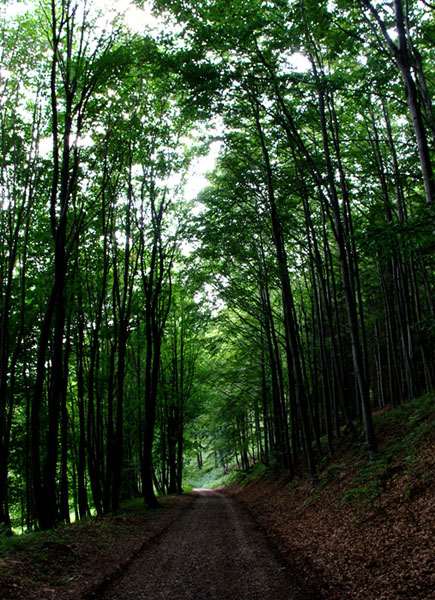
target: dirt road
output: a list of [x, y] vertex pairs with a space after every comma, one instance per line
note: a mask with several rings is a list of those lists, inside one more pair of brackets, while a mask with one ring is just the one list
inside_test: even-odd
[[160, 537], [153, 542], [129, 567], [127, 571], [98, 597], [102, 600], [157, 600], [161, 599], [186, 600], [249, 600], [269, 598], [275, 600], [304, 600], [304, 595], [297, 587], [285, 565], [275, 551], [271, 549], [262, 533], [247, 514], [232, 500], [219, 493], [207, 490], [199, 490], [197, 499], [186, 513]]

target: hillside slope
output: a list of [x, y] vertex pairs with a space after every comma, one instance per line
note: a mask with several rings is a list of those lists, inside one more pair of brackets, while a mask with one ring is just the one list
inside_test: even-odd
[[244, 505], [294, 566], [302, 577], [314, 582], [325, 599], [396, 600], [402, 598], [420, 600], [435, 599], [435, 447], [435, 399], [433, 395], [375, 416], [381, 451], [375, 462], [369, 463], [361, 446], [342, 442], [334, 457], [324, 459], [319, 485], [313, 490], [307, 481], [301, 479], [289, 483], [278, 477], [263, 476], [232, 484], [224, 490]]

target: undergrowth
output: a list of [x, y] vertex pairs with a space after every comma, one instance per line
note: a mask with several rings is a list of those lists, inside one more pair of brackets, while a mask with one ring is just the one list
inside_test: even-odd
[[217, 467], [210, 465], [198, 470], [188, 476], [188, 480], [187, 485], [192, 489], [214, 489], [221, 486], [230, 484], [239, 477], [239, 471], [230, 471], [225, 473], [222, 467]]
[[410, 402], [402, 404], [381, 416], [375, 417], [375, 427], [381, 440], [386, 432], [392, 430], [398, 432], [394, 436], [386, 438], [374, 460], [369, 460], [364, 448], [358, 446], [355, 450], [356, 472], [350, 487], [344, 491], [343, 496], [346, 501], [354, 502], [361, 508], [378, 504], [387, 488], [389, 480], [397, 474], [401, 475], [404, 487], [403, 492], [406, 498], [412, 495], [413, 486], [407, 482], [427, 479], [432, 475], [423, 471], [419, 457], [421, 445], [425, 440], [433, 439], [435, 432], [435, 395], [431, 393]]
[[[380, 443], [380, 451], [370, 461], [365, 446], [360, 442], [351, 444], [348, 437], [337, 443], [337, 448], [341, 444], [341, 452], [337, 452], [337, 456], [331, 457], [325, 453], [319, 464], [319, 480], [303, 504], [310, 504], [318, 499], [324, 487], [340, 479], [344, 482], [342, 494], [343, 500], [354, 504], [358, 514], [381, 505], [382, 496], [387, 489], [391, 479], [396, 476], [400, 476], [403, 487], [403, 496], [408, 499], [418, 492], [416, 481], [422, 484], [433, 475], [425, 471], [419, 458], [422, 446], [427, 440], [435, 439], [435, 393], [430, 393], [410, 402], [404, 403], [374, 418], [375, 426]], [[259, 480], [271, 473], [263, 464], [256, 464], [249, 474], [238, 471], [232, 480], [237, 480], [242, 487], [254, 480]], [[289, 486], [296, 487], [303, 485], [300, 479], [293, 479]]]

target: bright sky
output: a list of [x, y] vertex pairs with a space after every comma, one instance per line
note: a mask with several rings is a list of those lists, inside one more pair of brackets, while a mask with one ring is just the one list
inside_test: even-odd
[[211, 143], [209, 151], [207, 155], [199, 157], [194, 161], [190, 167], [185, 187], [185, 191], [184, 195], [187, 200], [193, 200], [198, 195], [201, 190], [209, 184], [206, 174], [213, 170], [222, 144], [220, 141], [215, 141]]
[[[162, 23], [152, 15], [149, 3], [145, 3], [144, 9], [140, 9], [128, 0], [86, 0], [82, 0], [82, 6], [86, 4], [88, 8], [94, 8], [103, 12], [106, 17], [112, 18], [116, 15], [123, 14], [126, 23], [131, 30], [135, 32], [143, 32], [144, 30], [157, 31], [162, 29]], [[0, 7], [0, 15], [6, 18], [12, 18], [24, 14], [36, 4], [33, 0], [14, 1], [8, 0]]]
[[162, 23], [152, 15], [149, 4], [146, 3], [143, 10], [125, 0], [121, 2], [116, 2], [117, 7], [121, 6], [125, 7], [125, 21], [131, 30], [138, 33], [147, 29], [158, 32], [162, 29]]

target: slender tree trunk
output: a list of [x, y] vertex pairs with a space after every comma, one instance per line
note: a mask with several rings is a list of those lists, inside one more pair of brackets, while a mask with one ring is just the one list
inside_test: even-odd
[[410, 48], [406, 31], [402, 0], [393, 1], [397, 38], [397, 43], [392, 39], [388, 27], [382, 19], [378, 11], [369, 0], [362, 0], [363, 5], [371, 12], [380, 29], [393, 58], [398, 68], [402, 78], [406, 95], [409, 112], [415, 135], [422, 174], [426, 201], [431, 205], [435, 200], [435, 183], [428, 141], [422, 113], [419, 100], [422, 100], [423, 105], [427, 104], [427, 97], [420, 93], [413, 76], [413, 70], [417, 71], [421, 81], [423, 76], [422, 70], [418, 68], [421, 63], [416, 62], [412, 54], [412, 48]]
[[286, 338], [287, 373], [289, 378], [289, 390], [294, 387], [296, 402], [301, 424], [305, 456], [309, 473], [313, 481], [316, 479], [316, 468], [311, 445], [311, 434], [308, 416], [308, 400], [304, 386], [304, 379], [300, 353], [300, 346], [295, 319], [294, 302], [288, 273], [287, 258], [276, 201], [274, 188], [272, 168], [259, 116], [258, 107], [254, 100], [252, 105], [265, 166], [269, 206], [272, 229], [282, 291], [282, 297]]
[[77, 362], [77, 393], [79, 420], [79, 434], [78, 451], [77, 474], [77, 483], [78, 511], [80, 519], [85, 518], [89, 513], [89, 509], [87, 492], [85, 480], [86, 466], [86, 433], [85, 410], [85, 384], [84, 367], [83, 363], [84, 359], [84, 320], [81, 289], [78, 293], [78, 341], [76, 350]]

